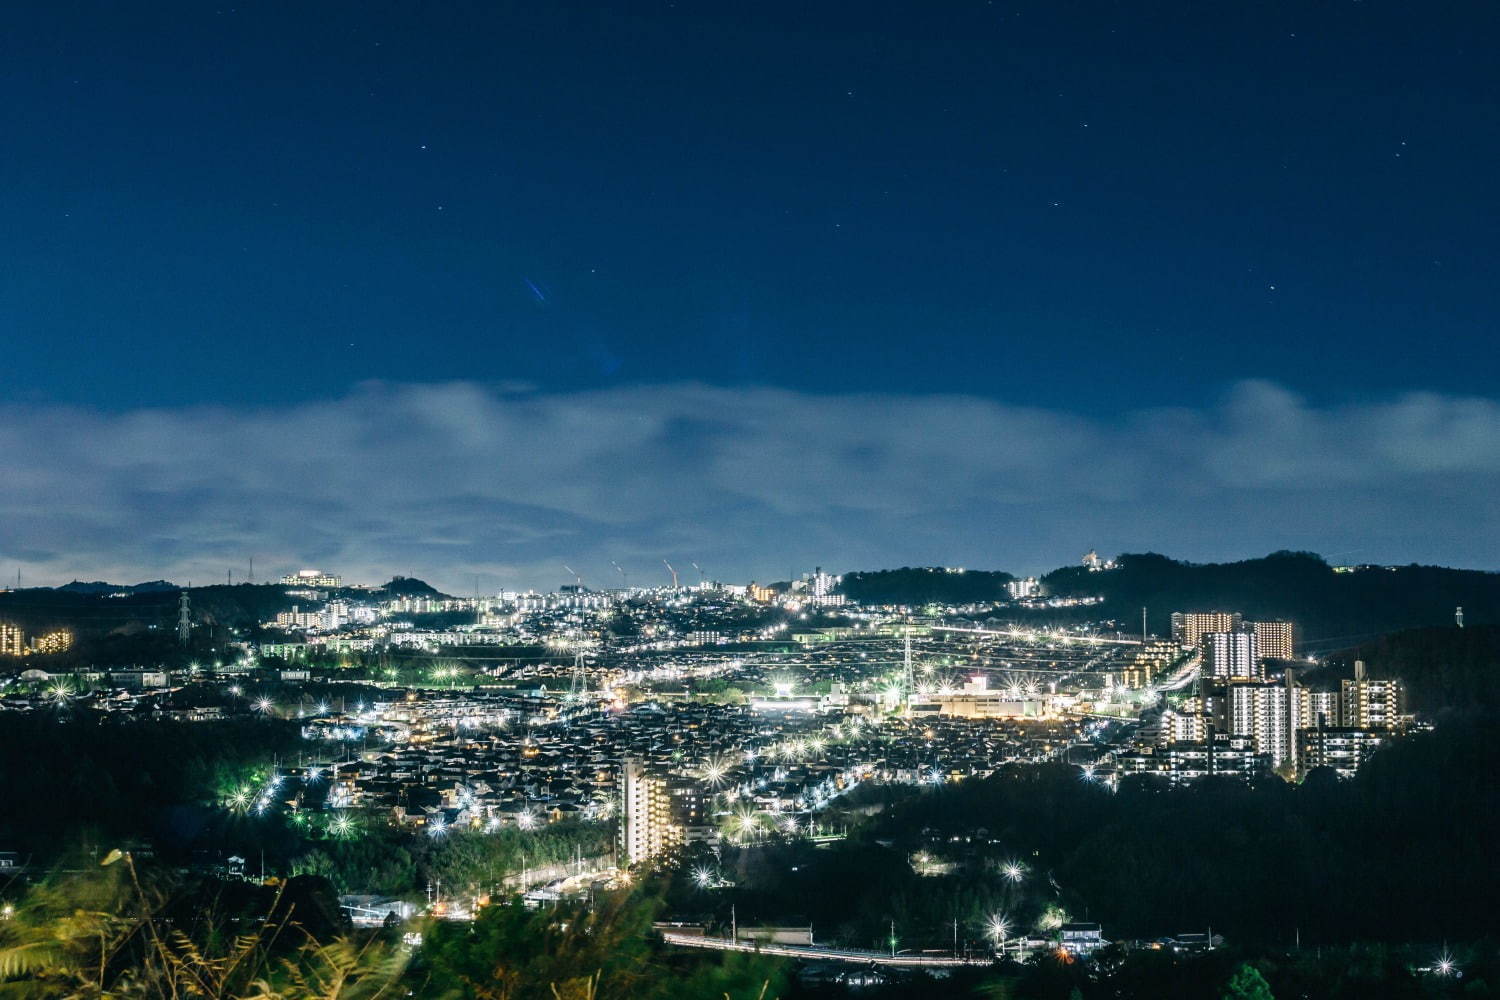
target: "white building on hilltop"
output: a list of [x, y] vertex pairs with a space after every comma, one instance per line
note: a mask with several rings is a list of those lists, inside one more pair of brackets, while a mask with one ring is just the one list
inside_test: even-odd
[[280, 581], [282, 585], [306, 587], [337, 588], [341, 586], [341, 577], [315, 569], [304, 569], [294, 573], [283, 576]]

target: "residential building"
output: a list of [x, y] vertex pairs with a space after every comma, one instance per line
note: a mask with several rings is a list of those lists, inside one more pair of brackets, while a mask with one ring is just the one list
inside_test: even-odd
[[341, 586], [341, 577], [315, 569], [304, 569], [294, 573], [283, 576], [280, 581], [282, 585], [308, 587], [337, 588]]
[[622, 765], [621, 804], [619, 831], [620, 862], [624, 864], [636, 864], [647, 860], [682, 841], [681, 830], [672, 823], [671, 799], [666, 780], [648, 774], [642, 761], [637, 758], [627, 758]]
[[1297, 735], [1301, 730], [1322, 726], [1337, 726], [1340, 720], [1338, 692], [1314, 691], [1297, 685], [1289, 675], [1285, 684], [1265, 683], [1232, 683], [1228, 685], [1228, 720], [1231, 733], [1251, 738], [1258, 752], [1269, 755], [1273, 766], [1279, 766], [1300, 757]]
[[1229, 678], [1259, 678], [1263, 676], [1255, 633], [1243, 631], [1209, 632], [1202, 636], [1204, 658], [1203, 673], [1205, 677], [1222, 679]]
[[1059, 946], [1071, 955], [1086, 957], [1105, 945], [1100, 924], [1089, 922], [1063, 923], [1059, 928]]
[[1264, 659], [1287, 660], [1293, 659], [1294, 634], [1293, 623], [1286, 621], [1255, 621], [1248, 626], [1255, 636], [1259, 656]]
[[1352, 727], [1320, 727], [1301, 729], [1298, 733], [1299, 760], [1302, 768], [1331, 767], [1342, 777], [1351, 777], [1390, 736], [1389, 730]]
[[1130, 663], [1121, 670], [1120, 680], [1121, 686], [1132, 689], [1139, 689], [1149, 686], [1157, 676], [1174, 662], [1181, 653], [1181, 648], [1176, 642], [1155, 639], [1145, 642], [1135, 651]]
[[25, 653], [24, 636], [22, 630], [19, 626], [9, 623], [0, 622], [0, 655], [7, 656], [21, 656]]
[[1398, 727], [1405, 708], [1405, 690], [1399, 679], [1375, 679], [1367, 677], [1363, 661], [1355, 661], [1355, 679], [1342, 681], [1341, 698], [1341, 721], [1345, 726], [1372, 729], [1393, 729]]
[[1206, 739], [1210, 727], [1208, 718], [1200, 712], [1169, 710], [1162, 712], [1159, 743], [1166, 744], [1189, 742], [1200, 742]]
[[1243, 626], [1243, 619], [1241, 613], [1219, 612], [1174, 612], [1171, 617], [1171, 631], [1173, 640], [1190, 647], [1197, 646], [1205, 635], [1212, 633], [1223, 633], [1239, 631]]
[[1257, 752], [1267, 755], [1273, 766], [1279, 766], [1291, 759], [1296, 721], [1293, 710], [1295, 688], [1290, 689], [1283, 685], [1270, 683], [1235, 683], [1229, 685], [1229, 722], [1231, 734], [1250, 738]]
[[1138, 775], [1157, 776], [1177, 785], [1210, 776], [1232, 776], [1247, 779], [1263, 773], [1271, 766], [1267, 755], [1258, 753], [1249, 738], [1210, 733], [1210, 739], [1172, 743], [1164, 746], [1115, 753], [1116, 768], [1121, 776]]
[[1341, 704], [1341, 696], [1339, 691], [1314, 691], [1303, 688], [1297, 688], [1299, 703], [1298, 707], [1299, 717], [1298, 728], [1319, 726], [1332, 727], [1342, 725]]
[[1007, 582], [1006, 587], [1009, 596], [1013, 601], [1036, 596], [1040, 593], [1040, 583], [1034, 576]]
[[66, 630], [56, 630], [36, 637], [32, 641], [32, 648], [34, 652], [45, 655], [65, 652], [73, 646], [73, 634]]

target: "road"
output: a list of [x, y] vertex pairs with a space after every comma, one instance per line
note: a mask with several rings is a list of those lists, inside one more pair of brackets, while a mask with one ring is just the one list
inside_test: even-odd
[[726, 951], [735, 951], [813, 960], [836, 961], [866, 965], [918, 967], [940, 967], [983, 966], [992, 964], [993, 958], [987, 956], [980, 958], [964, 958], [949, 956], [899, 954], [895, 956], [882, 952], [754, 942], [733, 942], [723, 939], [667, 932], [662, 934], [667, 943], [677, 946]]

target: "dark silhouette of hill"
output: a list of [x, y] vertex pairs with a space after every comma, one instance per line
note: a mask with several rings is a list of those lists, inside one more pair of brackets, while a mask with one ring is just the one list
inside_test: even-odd
[[[1094, 572], [1082, 566], [1058, 568], [1040, 579], [1046, 595], [1062, 597], [1103, 597], [1103, 603], [1073, 608], [1016, 609], [1015, 616], [1057, 622], [1114, 619], [1134, 630], [1142, 607], [1148, 608], [1150, 630], [1155, 634], [1168, 634], [1172, 611], [1240, 611], [1249, 619], [1288, 619], [1298, 624], [1298, 639], [1326, 651], [1370, 637], [1403, 629], [1452, 625], [1455, 607], [1462, 606], [1469, 625], [1500, 623], [1500, 573], [1427, 566], [1365, 567], [1339, 573], [1315, 553], [1277, 552], [1262, 558], [1229, 563], [1193, 564], [1153, 553], [1121, 555], [1114, 569]], [[907, 567], [902, 569], [846, 573], [839, 590], [858, 604], [922, 605], [928, 603], [962, 603], [1006, 600], [1005, 584], [1015, 578], [1004, 572]]]
[[442, 593], [424, 581], [413, 577], [395, 576], [377, 591], [377, 595], [387, 598], [402, 597], [424, 597], [442, 599], [449, 596]]
[[1083, 567], [1067, 567], [1048, 574], [1041, 580], [1049, 593], [1065, 596], [1102, 595], [1104, 607], [1090, 609], [1091, 616], [1138, 622], [1141, 607], [1148, 607], [1152, 632], [1166, 634], [1172, 611], [1240, 610], [1249, 619], [1290, 619], [1299, 625], [1299, 641], [1318, 643], [1348, 642], [1402, 629], [1453, 624], [1455, 606], [1463, 606], [1470, 625], [1500, 622], [1500, 574], [1429, 566], [1369, 567], [1338, 573], [1315, 553], [1277, 552], [1263, 558], [1216, 564], [1191, 564], [1153, 553], [1121, 555], [1116, 569], [1094, 573]]
[[1500, 673], [1500, 625], [1482, 625], [1460, 628], [1453, 626], [1406, 630], [1377, 638], [1327, 656], [1326, 665], [1304, 676], [1305, 683], [1332, 686], [1340, 679], [1352, 677], [1354, 661], [1363, 660], [1370, 677], [1403, 679], [1411, 708], [1420, 713], [1436, 714], [1446, 709], [1494, 709], [1500, 705], [1500, 691], [1494, 680]]
[[164, 580], [149, 581], [133, 585], [119, 585], [101, 581], [80, 581], [76, 580], [55, 589], [62, 591], [82, 594], [139, 593], [146, 593], [166, 591], [175, 591], [179, 589], [177, 585]]
[[[71, 629], [80, 640], [150, 629], [175, 629], [182, 588], [160, 581], [124, 586], [99, 581], [87, 582], [75, 581], [64, 586], [0, 592], [0, 621], [14, 622], [30, 633], [60, 628]], [[288, 595], [286, 585], [241, 583], [188, 588], [193, 624], [236, 629], [251, 628], [306, 600]], [[378, 590], [341, 589], [335, 593], [355, 599], [384, 600], [400, 596], [444, 598], [443, 594], [422, 580], [397, 576]]]
[[899, 569], [846, 573], [839, 584], [839, 591], [851, 600], [861, 604], [878, 605], [921, 605], [929, 603], [980, 603], [1007, 599], [1005, 585], [1015, 579], [1011, 574], [998, 571], [956, 571], [938, 567], [904, 567]]

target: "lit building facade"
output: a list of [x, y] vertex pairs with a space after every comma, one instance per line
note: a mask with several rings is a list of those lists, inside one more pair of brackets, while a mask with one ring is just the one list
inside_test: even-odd
[[625, 761], [622, 768], [619, 844], [620, 863], [628, 865], [641, 863], [682, 842], [682, 831], [673, 821], [672, 799], [666, 780], [648, 774], [639, 758], [630, 758]]
[[1245, 631], [1207, 632], [1202, 638], [1204, 659], [1203, 668], [1204, 675], [1211, 678], [1258, 678], [1263, 676], [1260, 666], [1258, 645], [1254, 633]]
[[1289, 761], [1293, 751], [1293, 739], [1298, 721], [1294, 710], [1296, 689], [1289, 689], [1281, 684], [1238, 683], [1229, 685], [1228, 697], [1230, 730], [1233, 735], [1250, 738], [1257, 752], [1267, 755], [1274, 767]]
[[1293, 659], [1294, 637], [1293, 623], [1286, 621], [1258, 621], [1251, 623], [1250, 628], [1256, 639], [1259, 657], [1266, 659], [1287, 660]]
[[1158, 675], [1175, 661], [1181, 652], [1181, 647], [1175, 642], [1163, 640], [1150, 640], [1142, 644], [1135, 652], [1129, 665], [1121, 669], [1120, 677], [1121, 686], [1131, 689], [1139, 689], [1149, 686]]
[[1343, 681], [1341, 687], [1341, 721], [1344, 726], [1369, 729], [1393, 729], [1399, 726], [1405, 710], [1405, 690], [1398, 679], [1374, 679], [1367, 677], [1363, 661], [1355, 661], [1355, 679]]
[[1342, 777], [1351, 777], [1390, 736], [1388, 730], [1351, 727], [1317, 727], [1298, 731], [1299, 758], [1302, 768], [1331, 767]]
[[294, 573], [285, 575], [281, 579], [281, 584], [291, 586], [337, 588], [341, 586], [341, 577], [315, 569], [305, 569]]
[[1224, 633], [1240, 631], [1244, 625], [1241, 613], [1219, 612], [1174, 612], [1171, 617], [1172, 639], [1186, 646], [1197, 646], [1205, 636], [1211, 633]]
[[1169, 710], [1163, 712], [1161, 718], [1159, 743], [1166, 744], [1192, 742], [1205, 741], [1210, 727], [1208, 718], [1200, 712]]
[[25, 650], [23, 632], [19, 626], [9, 623], [0, 622], [0, 655], [7, 656], [22, 656]]
[[33, 639], [32, 648], [34, 652], [45, 655], [65, 652], [73, 646], [73, 634], [66, 630], [56, 630], [37, 637]]
[[1119, 776], [1142, 775], [1163, 778], [1173, 784], [1184, 783], [1211, 776], [1230, 776], [1248, 779], [1264, 773], [1270, 766], [1269, 756], [1257, 752], [1250, 738], [1215, 734], [1212, 739], [1171, 743], [1164, 746], [1118, 753], [1114, 756]]

